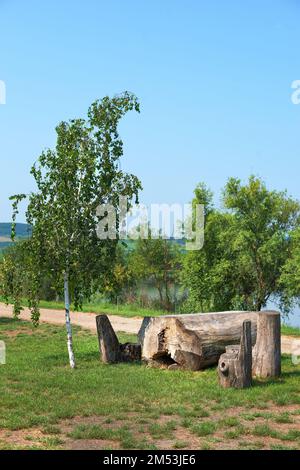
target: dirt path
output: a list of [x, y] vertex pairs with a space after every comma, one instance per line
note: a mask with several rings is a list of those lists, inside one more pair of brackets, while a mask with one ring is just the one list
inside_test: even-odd
[[298, 357], [300, 361], [300, 338], [282, 335], [281, 338], [281, 346], [282, 352], [288, 354], [292, 354]]
[[[142, 318], [137, 317], [133, 318], [128, 318], [115, 315], [110, 315], [109, 318], [113, 327], [116, 331], [120, 331], [128, 333], [137, 334], [142, 322]], [[96, 315], [95, 313], [71, 312], [71, 319], [73, 324], [89, 330], [96, 333], [96, 323], [95, 319]], [[49, 323], [59, 325], [65, 325], [65, 316], [63, 310], [45, 309], [41, 309], [40, 322]], [[0, 302], [0, 317], [5, 317], [12, 318], [12, 307], [4, 304]], [[25, 320], [30, 320], [30, 312], [28, 308], [24, 308], [20, 315], [20, 319]]]
[[[128, 318], [115, 315], [108, 315], [113, 327], [116, 331], [137, 334], [142, 322], [142, 318], [138, 317]], [[73, 324], [89, 330], [96, 333], [95, 313], [71, 312], [71, 319]], [[41, 314], [40, 321], [42, 322], [60, 325], [64, 325], [65, 323], [64, 310], [41, 309]], [[283, 335], [282, 338], [282, 352], [284, 353], [296, 355], [300, 357], [300, 338], [295, 338]], [[0, 317], [5, 317], [12, 318], [12, 307], [4, 304], [0, 302]], [[26, 308], [21, 312], [20, 319], [25, 320], [30, 320], [30, 310]]]

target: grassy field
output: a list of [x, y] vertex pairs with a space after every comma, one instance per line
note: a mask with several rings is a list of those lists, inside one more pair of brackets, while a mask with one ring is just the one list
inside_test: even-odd
[[[152, 369], [140, 364], [105, 365], [100, 363], [96, 335], [75, 327], [74, 343], [78, 367], [73, 371], [68, 367], [64, 328], [42, 324], [38, 329], [33, 329], [30, 323], [7, 319], [0, 319], [0, 339], [5, 341], [7, 349], [7, 365], [0, 365], [0, 449], [111, 449], [115, 448], [138, 449], [300, 449], [300, 365], [293, 365], [289, 357], [283, 357], [283, 371], [281, 379], [268, 381], [255, 381], [253, 388], [246, 390], [223, 390], [218, 385], [215, 367], [202, 372], [174, 371]], [[127, 335], [119, 335], [122, 341], [135, 339]]]
[[288, 326], [283, 324], [281, 327], [282, 334], [290, 336], [300, 337], [300, 328]]

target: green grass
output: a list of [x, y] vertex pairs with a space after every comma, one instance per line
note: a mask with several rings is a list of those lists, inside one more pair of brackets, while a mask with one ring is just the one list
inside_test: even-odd
[[182, 449], [188, 447], [188, 442], [184, 441], [175, 441], [175, 442], [173, 446], [174, 449]]
[[229, 430], [224, 433], [224, 437], [227, 439], [237, 439], [241, 436], [242, 436], [246, 433], [246, 429], [241, 425], [239, 425], [233, 429]]
[[173, 433], [177, 426], [175, 421], [169, 421], [168, 423], [162, 424], [155, 423], [150, 425], [149, 427], [149, 431], [152, 436], [153, 437], [157, 439], [161, 438], [165, 438], [172, 437]]
[[275, 432], [268, 424], [259, 424], [258, 426], [257, 424], [252, 432], [253, 435], [263, 437], [276, 437], [276, 433]]
[[[213, 437], [216, 432], [227, 433], [226, 439], [235, 439], [245, 431], [239, 420], [257, 413], [268, 413], [268, 408], [273, 404], [282, 406], [282, 412], [277, 414], [277, 422], [290, 424], [289, 416], [284, 409], [284, 405], [300, 405], [300, 365], [293, 365], [290, 357], [284, 355], [282, 363], [282, 376], [275, 380], [254, 381], [253, 388], [241, 390], [219, 388], [215, 367], [199, 372], [153, 369], [137, 363], [108, 365], [100, 363], [97, 336], [74, 326], [74, 346], [78, 367], [72, 371], [68, 364], [65, 331], [63, 327], [41, 324], [36, 330], [29, 322], [0, 318], [0, 339], [5, 341], [7, 352], [7, 365], [0, 365], [0, 428], [9, 431], [28, 429], [28, 436], [32, 428], [38, 427], [44, 435], [45, 440], [41, 443], [46, 449], [63, 446], [64, 437], [60, 430], [61, 420], [79, 416], [83, 417], [96, 416], [102, 419], [101, 425], [82, 424], [74, 428], [72, 436], [78, 439], [93, 436], [97, 438], [117, 440], [123, 448], [153, 448], [156, 439], [168, 436], [175, 443], [180, 435], [174, 436], [180, 426], [200, 440], [199, 448], [206, 445], [200, 438], [207, 436]], [[282, 432], [276, 431], [276, 423], [273, 418], [272, 428], [268, 425], [253, 425], [253, 434], [264, 437], [270, 433], [283, 441], [290, 440], [300, 448], [300, 433], [295, 422], [290, 425], [293, 429]], [[119, 334], [121, 342], [136, 340], [133, 335]], [[228, 409], [233, 413], [238, 406], [243, 410], [234, 416], [228, 416]], [[258, 419], [272, 419], [271, 413]], [[142, 426], [143, 431], [136, 436], [136, 431]], [[28, 447], [35, 448], [35, 443], [28, 443]], [[258, 411], [263, 406], [267, 411]], [[161, 414], [166, 417], [160, 422]], [[1, 440], [0, 449], [5, 447]]]
[[282, 413], [276, 416], [275, 415], [274, 421], [277, 423], [285, 424], [288, 423], [292, 423], [294, 422], [290, 415], [289, 414], [285, 412], [286, 413]]
[[69, 433], [69, 437], [76, 439], [97, 439], [104, 440], [102, 439], [111, 440], [117, 439], [127, 433], [128, 429], [126, 428], [120, 428], [117, 430], [104, 428], [99, 425], [84, 425], [82, 424], [75, 427], [73, 431]]
[[264, 442], [259, 441], [249, 442], [243, 440], [238, 442], [239, 448], [242, 450], [259, 450], [263, 448], [264, 448]]
[[219, 424], [224, 427], [235, 427], [235, 426], [239, 425], [239, 419], [236, 417], [226, 417], [221, 420], [220, 420]]
[[283, 324], [281, 328], [281, 330], [282, 334], [290, 336], [299, 336], [300, 338], [300, 328], [288, 326]]
[[104, 428], [99, 425], [77, 425], [74, 429], [68, 436], [78, 440], [103, 440], [120, 441], [122, 449], [132, 449], [136, 448], [143, 449], [148, 449], [152, 447], [143, 439], [137, 439], [129, 429], [125, 426], [116, 429], [112, 429]]
[[191, 428], [193, 433], [200, 437], [207, 436], [212, 434], [216, 431], [217, 427], [217, 424], [213, 422], [207, 421], [195, 425]]
[[278, 431], [272, 427], [272, 428], [267, 424], [262, 424], [260, 425], [256, 425], [252, 433], [254, 435], [262, 437], [271, 437], [275, 439], [279, 439], [283, 441], [293, 441], [300, 440], [300, 430], [298, 429], [291, 429], [287, 432]]
[[282, 451], [283, 450], [298, 450], [298, 448], [296, 447], [292, 447], [286, 446], [279, 444], [273, 444], [270, 446], [271, 450], [278, 450]]
[[61, 433], [61, 431], [59, 427], [54, 425], [48, 424], [47, 426], [46, 424], [42, 430], [42, 432], [45, 434], [56, 435]]

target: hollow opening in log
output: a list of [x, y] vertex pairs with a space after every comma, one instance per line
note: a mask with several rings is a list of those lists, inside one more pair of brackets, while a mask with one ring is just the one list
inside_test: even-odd
[[160, 352], [153, 356], [153, 360], [162, 365], [167, 367], [174, 364], [178, 364], [174, 361], [168, 351], [163, 351], [165, 352]]

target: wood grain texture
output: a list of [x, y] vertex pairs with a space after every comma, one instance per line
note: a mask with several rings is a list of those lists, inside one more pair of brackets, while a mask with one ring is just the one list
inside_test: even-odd
[[218, 372], [219, 384], [224, 388], [246, 388], [251, 386], [252, 380], [252, 350], [251, 327], [251, 321], [244, 321], [243, 324], [240, 346], [236, 345], [231, 345], [226, 347], [226, 352], [220, 356], [218, 367]]
[[253, 366], [252, 370], [253, 376], [264, 378], [277, 377], [281, 375], [281, 324], [280, 313], [276, 312], [258, 312], [257, 327], [257, 341], [253, 350]]
[[251, 320], [251, 338], [252, 346], [256, 341], [256, 332], [257, 312], [245, 312], [237, 311], [235, 312], [221, 312], [200, 314], [176, 315], [170, 315], [158, 317], [149, 317], [144, 319], [139, 334], [139, 340], [142, 346], [142, 356], [144, 360], [151, 362], [156, 361], [161, 362], [165, 359], [168, 367], [173, 364], [168, 363], [167, 359], [185, 369], [198, 370], [217, 363], [221, 354], [225, 352], [225, 347], [234, 344], [239, 344], [242, 332], [242, 325], [244, 320]]

